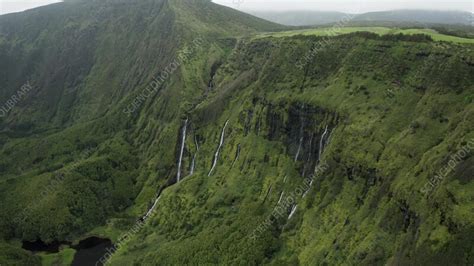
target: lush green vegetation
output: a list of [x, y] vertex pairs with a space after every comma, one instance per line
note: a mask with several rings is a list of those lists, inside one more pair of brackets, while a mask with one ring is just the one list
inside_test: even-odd
[[56, 265], [71, 265], [76, 250], [67, 248], [62, 250], [58, 253], [48, 254], [41, 254], [41, 264], [45, 266]]
[[[355, 34], [334, 39], [308, 63], [305, 72], [295, 68], [296, 59], [305, 55], [319, 37], [272, 38], [258, 39], [241, 45], [221, 67], [216, 75], [218, 90], [192, 113], [191, 120], [200, 125], [193, 133], [205, 140], [199, 151], [198, 171], [183, 182], [167, 190], [161, 199], [155, 219], [113, 258], [117, 264], [147, 263], [174, 264], [190, 263], [257, 264], [263, 263], [312, 265], [321, 263], [334, 264], [346, 263], [367, 265], [391, 263], [433, 265], [453, 264], [462, 265], [470, 261], [473, 217], [472, 208], [473, 184], [461, 176], [472, 176], [472, 167], [450, 175], [432, 195], [426, 196], [419, 190], [445, 162], [445, 158], [474, 138], [472, 118], [473, 70], [466, 58], [473, 55], [470, 47], [440, 44], [429, 41], [405, 41], [394, 39], [381, 39], [371, 35]], [[331, 142], [324, 155], [331, 169], [318, 179], [307, 198], [299, 200], [299, 208], [293, 220], [278, 219], [253, 242], [249, 235], [272, 213], [281, 191], [290, 192], [303, 182], [301, 175], [302, 162], [294, 162], [301, 117], [312, 118], [313, 124], [304, 130], [319, 137], [325, 124], [337, 123]], [[225, 144], [215, 176], [207, 176], [220, 131], [226, 119], [230, 119]], [[241, 149], [239, 162], [232, 164], [239, 144]], [[188, 139], [189, 154], [193, 154], [193, 140]], [[462, 164], [466, 167], [470, 159], [465, 159]]]
[[274, 33], [265, 33], [258, 36], [261, 37], [267, 37], [271, 36], [276, 37], [285, 37], [299, 35], [331, 36], [351, 33], [356, 32], [368, 32], [375, 33], [379, 35], [385, 35], [389, 34], [393, 35], [398, 34], [412, 35], [421, 34], [427, 35], [433, 38], [433, 40], [440, 41], [452, 42], [457, 43], [463, 43], [474, 44], [474, 38], [465, 38], [449, 35], [444, 34], [437, 31], [433, 29], [404, 29], [388, 27], [328, 27], [324, 28], [320, 28], [286, 31]]
[[0, 245], [0, 260], [2, 264], [19, 266], [24, 265], [40, 265], [41, 261], [39, 257], [33, 255], [29, 252], [17, 247], [13, 244], [9, 243], [5, 243], [1, 242]]
[[[154, 217], [112, 257], [113, 265], [258, 264], [291, 265], [339, 264], [362, 265], [408, 264], [425, 265], [469, 265], [473, 264], [474, 214], [473, 156], [470, 151], [428, 195], [420, 190], [448, 163], [450, 157], [474, 140], [474, 53], [472, 43], [438, 42], [425, 35], [405, 35], [377, 28], [383, 35], [352, 30], [347, 34], [330, 38], [330, 45], [321, 46], [314, 54], [314, 45], [328, 39], [318, 30], [264, 34], [280, 27], [204, 1], [150, 1], [129, 4], [117, 3], [102, 6], [94, 1], [68, 2], [23, 14], [0, 17], [0, 23], [12, 26], [0, 29], [0, 68], [9, 77], [0, 80], [2, 102], [28, 78], [37, 89], [0, 121], [0, 235], [3, 240], [0, 249], [0, 263], [8, 265], [67, 265], [75, 252], [67, 248], [56, 254], [32, 254], [21, 249], [21, 240], [68, 240], [73, 242], [90, 235], [109, 236], [114, 242], [131, 229], [152, 204], [158, 192], [164, 188]], [[290, 220], [286, 211], [262, 227], [277, 205], [281, 192], [293, 196], [299, 206]], [[193, 51], [148, 98], [140, 96], [179, 56]], [[320, 151], [328, 169], [316, 177], [306, 197], [298, 190], [316, 166]], [[175, 185], [184, 119], [189, 120], [182, 164], [183, 181]], [[226, 120], [226, 128], [215, 171], [209, 174]], [[319, 144], [326, 127], [331, 132], [329, 144], [322, 151]], [[192, 176], [190, 170], [194, 157], [196, 165]], [[125, 112], [132, 103], [134, 112]], [[430, 33], [416, 30], [404, 33]]]

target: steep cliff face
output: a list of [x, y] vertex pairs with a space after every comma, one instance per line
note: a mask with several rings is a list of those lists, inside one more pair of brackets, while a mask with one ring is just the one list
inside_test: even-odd
[[[145, 1], [125, 6], [119, 3], [104, 6], [103, 23], [84, 22], [83, 17], [68, 20], [80, 33], [91, 32], [92, 38], [70, 38], [76, 48], [90, 50], [88, 61], [75, 70], [72, 63], [53, 79], [44, 68], [25, 68], [31, 58], [13, 66], [12, 71], [32, 73], [32, 85], [38, 87], [37, 93], [2, 120], [0, 174], [0, 200], [6, 204], [0, 209], [1, 234], [4, 240], [75, 240], [88, 233], [104, 235], [116, 241], [131, 228], [137, 219], [150, 216], [145, 226], [131, 236], [111, 258], [117, 265], [150, 264], [344, 264], [472, 264], [473, 215], [472, 148], [473, 138], [473, 46], [436, 42], [404, 36], [379, 37], [371, 34], [354, 34], [330, 38], [331, 43], [315, 54], [308, 54], [321, 37], [256, 38], [248, 34], [276, 26], [214, 5], [206, 1]], [[21, 39], [22, 34], [2, 29], [0, 56], [12, 60], [16, 56], [9, 49], [21, 50], [13, 40]], [[39, 53], [44, 63], [68, 61], [45, 56], [56, 51], [42, 43], [56, 38], [36, 30]], [[96, 8], [95, 2], [80, 1], [54, 6], [90, 18], [87, 10]], [[20, 75], [9, 74], [2, 86], [12, 87], [21, 83]], [[66, 104], [62, 95], [74, 82], [74, 104]], [[457, 156], [456, 164], [448, 171], [442, 170], [450, 164], [451, 156]], [[4, 21], [28, 19], [14, 16], [0, 18]], [[49, 79], [58, 86], [44, 86]], [[44, 17], [44, 12], [38, 9], [36, 16]], [[48, 98], [53, 105], [44, 104]]]
[[[232, 263], [336, 264], [340, 263], [363, 264], [465, 264], [472, 260], [469, 241], [473, 237], [471, 207], [472, 171], [465, 167], [472, 156], [467, 150], [474, 137], [472, 127], [472, 66], [468, 63], [473, 54], [470, 46], [456, 46], [425, 41], [387, 40], [370, 35], [361, 34], [336, 38], [300, 71], [293, 66], [299, 55], [304, 55], [316, 39], [306, 37], [242, 41], [231, 54], [223, 58], [206, 99], [188, 114], [193, 129], [188, 140], [188, 165], [192, 163], [193, 153], [199, 147], [194, 173], [164, 191], [157, 212], [150, 224], [113, 257], [115, 263]], [[456, 171], [451, 171], [429, 191], [433, 176], [460, 150], [466, 150], [455, 167]], [[210, 175], [217, 146], [220, 150], [216, 166]], [[219, 147], [224, 125], [226, 125], [223, 145]], [[455, 81], [450, 81], [450, 74], [459, 76]]]

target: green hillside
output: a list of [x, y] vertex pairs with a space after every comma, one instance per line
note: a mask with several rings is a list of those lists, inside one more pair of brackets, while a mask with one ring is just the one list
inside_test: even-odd
[[[13, 15], [0, 16], [0, 69], [5, 75], [0, 80], [0, 102], [5, 103], [26, 83], [32, 87], [0, 120], [0, 265], [67, 265], [73, 259], [75, 250], [68, 248], [52, 254], [23, 251], [21, 241], [68, 241], [75, 244], [89, 236], [109, 238], [120, 247], [111, 257], [112, 265], [242, 265], [472, 265], [474, 231], [473, 176], [474, 115], [474, 53], [472, 43], [438, 42], [425, 35], [379, 35], [361, 31], [328, 38], [317, 34], [295, 35], [279, 31], [288, 29], [206, 1], [150, 0], [127, 2], [70, 1]], [[139, 220], [150, 210], [154, 213], [136, 230]]]

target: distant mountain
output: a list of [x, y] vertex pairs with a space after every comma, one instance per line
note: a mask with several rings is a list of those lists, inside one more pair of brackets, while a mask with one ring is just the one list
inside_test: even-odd
[[473, 14], [469, 12], [453, 11], [444, 11], [422, 10], [393, 10], [395, 11], [374, 12], [366, 13], [358, 16], [353, 20], [358, 21], [378, 21], [401, 22], [416, 22], [420, 23], [441, 24], [453, 24], [472, 25], [473, 21]]
[[[419, 10], [396, 10], [392, 11], [373, 12], [356, 15], [351, 21], [356, 23], [359, 22], [381, 22], [404, 23], [418, 23], [441, 24], [473, 25], [473, 14], [469, 12], [455, 11], [441, 11]], [[253, 15], [267, 20], [285, 25], [296, 26], [321, 25], [334, 23], [342, 20], [343, 18], [352, 15], [339, 12], [305, 11], [271, 12], [248, 11], [247, 12]]]
[[246, 11], [248, 13], [261, 18], [274, 22], [285, 25], [294, 26], [298, 26], [319, 25], [333, 23], [340, 20], [344, 18], [347, 14], [340, 12], [309, 11], [293, 11], [283, 12], [261, 11]]

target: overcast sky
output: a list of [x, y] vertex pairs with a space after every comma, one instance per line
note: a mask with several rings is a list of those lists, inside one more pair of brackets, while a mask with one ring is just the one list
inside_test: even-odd
[[336, 11], [358, 13], [399, 9], [424, 9], [447, 10], [460, 10], [474, 12], [474, 0], [213, 0], [213, 2], [229, 6], [237, 9], [246, 10], [278, 11], [291, 10], [311, 10]]
[[61, 0], [0, 0], [0, 14], [3, 14], [17, 12], [22, 11], [36, 7], [52, 3], [61, 2]]
[[[232, 7], [237, 9], [246, 10], [270, 10], [274, 11], [295, 10], [310, 10], [337, 11], [357, 13], [376, 11], [399, 9], [427, 9], [450, 10], [461, 10], [474, 12], [474, 0], [456, 0], [452, 1], [446, 0], [357, 0], [213, 0], [214, 2]], [[0, 0], [0, 14], [16, 12], [51, 3], [59, 2], [62, 0]]]

